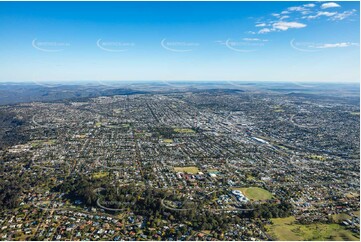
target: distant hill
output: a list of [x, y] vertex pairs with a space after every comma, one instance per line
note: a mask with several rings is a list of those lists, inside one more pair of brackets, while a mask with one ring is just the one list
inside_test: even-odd
[[95, 97], [101, 96], [124, 95], [144, 94], [149, 92], [145, 91], [134, 90], [127, 88], [112, 88], [101, 86], [65, 85], [53, 87], [49, 87], [32, 84], [0, 84], [0, 105], [5, 105], [28, 102], [41, 102], [62, 101], [72, 99], [77, 99]]

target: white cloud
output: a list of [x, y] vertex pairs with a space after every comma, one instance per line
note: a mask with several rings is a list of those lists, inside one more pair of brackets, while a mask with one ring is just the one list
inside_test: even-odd
[[325, 16], [329, 17], [334, 15], [338, 13], [336, 12], [330, 12], [324, 11], [326, 12], [321, 11], [316, 14], [319, 16]]
[[343, 20], [348, 17], [353, 15], [356, 11], [354, 8], [353, 10], [343, 11], [345, 12], [334, 14], [336, 15], [332, 16], [331, 20]]
[[[320, 5], [312, 3], [307, 3], [300, 6], [292, 6], [279, 13], [273, 13], [271, 14], [275, 19], [262, 22], [256, 22], [254, 27], [261, 27], [256, 33], [260, 34], [264, 34], [274, 32], [286, 31], [289, 29], [298, 29], [307, 27], [307, 25], [298, 21], [300, 19], [306, 19], [310, 20], [315, 19], [322, 17], [326, 17], [327, 20], [332, 20], [336, 21], [338, 20], [342, 20], [354, 14], [357, 11], [354, 9], [350, 11], [345, 11], [341, 13], [336, 11], [317, 10]], [[340, 5], [334, 2], [323, 3], [320, 7], [323, 9], [341, 7]], [[294, 16], [295, 13], [298, 16]], [[256, 32], [252, 32], [253, 34]]]
[[342, 42], [340, 43], [336, 43], [330, 44], [328, 43], [314, 46], [314, 48], [323, 48], [321, 49], [328, 48], [341, 48], [353, 46], [359, 46], [359, 44], [355, 43], [346, 42]]
[[305, 7], [309, 7], [312, 8], [316, 6], [315, 4], [311, 3], [310, 4], [306, 4], [302, 5]]
[[311, 13], [311, 11], [305, 10], [307, 11], [302, 11], [301, 13], [302, 15], [306, 15]]
[[248, 34], [252, 34], [253, 35], [257, 33], [253, 31], [248, 31], [244, 33]]
[[252, 38], [243, 38], [244, 41], [257, 41], [268, 42], [268, 40], [266, 39]]
[[321, 8], [324, 9], [328, 8], [341, 7], [340, 5], [334, 2], [328, 2], [330, 3], [325, 3], [321, 5]]
[[257, 32], [260, 34], [268, 33], [271, 32], [271, 29], [267, 28], [264, 28], [260, 30]]
[[280, 31], [285, 31], [291, 28], [303, 28], [307, 26], [306, 24], [296, 22], [292, 22], [278, 21], [280, 22], [275, 22], [272, 24], [272, 28], [264, 28], [258, 31], [258, 34], [263, 34], [271, 32]]
[[285, 31], [289, 29], [290, 28], [303, 28], [307, 26], [306, 24], [295, 22], [277, 22], [273, 24], [273, 28], [277, 30], [280, 30]]
[[291, 16], [285, 15], [281, 17], [280, 16], [280, 20], [282, 20], [290, 17]]
[[296, 6], [292, 7], [289, 7], [288, 10], [291, 11], [303, 11], [307, 10], [307, 9], [301, 6]]
[[255, 38], [243, 38], [244, 41], [258, 41], [261, 39]]
[[339, 13], [335, 12], [330, 12], [324, 11], [320, 11], [315, 15], [311, 15], [302, 17], [302, 18], [307, 19], [314, 19], [318, 18], [322, 16], [330, 17], [335, 15]]
[[257, 27], [265, 27], [267, 25], [264, 23], [260, 23], [255, 25]]

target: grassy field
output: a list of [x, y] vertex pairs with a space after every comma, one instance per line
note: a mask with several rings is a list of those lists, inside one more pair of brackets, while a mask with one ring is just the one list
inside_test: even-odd
[[[332, 217], [334, 221], [334, 222], [339, 223], [341, 223], [346, 220], [349, 219], [351, 220], [352, 218], [351, 216], [345, 213], [341, 213], [339, 214], [333, 214]], [[351, 212], [354, 216], [358, 216], [359, 218], [360, 214], [360, 210]]]
[[273, 111], [278, 113], [279, 112], [284, 112], [284, 110], [282, 109], [274, 109]]
[[75, 135], [75, 138], [83, 139], [87, 137], [87, 135], [83, 134], [79, 135]]
[[177, 172], [183, 172], [191, 174], [195, 174], [199, 172], [198, 168], [194, 166], [191, 166], [187, 167], [174, 167], [174, 170]]
[[94, 179], [99, 179], [105, 177], [110, 173], [107, 172], [95, 172], [97, 173], [93, 173], [92, 176]]
[[235, 188], [236, 190], [240, 190], [247, 198], [251, 200], [258, 201], [267, 200], [272, 198], [272, 194], [266, 190], [258, 187], [251, 187], [247, 188]]
[[318, 155], [311, 155], [306, 157], [314, 160], [324, 161], [327, 159], [325, 157]]
[[174, 132], [181, 133], [195, 133], [195, 131], [191, 129], [185, 128], [176, 128], [175, 127]]
[[349, 219], [353, 218], [352, 217], [344, 213], [340, 213], [342, 214], [333, 214], [332, 217], [334, 221], [334, 222], [339, 223], [340, 223], [345, 220]]
[[54, 145], [56, 142], [56, 140], [35, 140], [31, 142], [31, 146], [35, 148], [36, 147], [38, 147], [44, 145]]
[[173, 143], [173, 140], [171, 139], [163, 139], [163, 142], [166, 143]]
[[280, 218], [272, 219], [273, 225], [267, 225], [266, 228], [267, 233], [275, 239], [283, 241], [286, 240], [290, 241], [311, 240], [315, 240], [322, 241], [326, 240], [341, 241], [347, 240], [348, 241], [353, 241], [360, 240], [352, 232], [337, 224], [325, 224], [319, 223], [307, 225], [303, 225], [295, 223], [295, 217], [288, 217], [286, 218]]
[[346, 194], [345, 193], [346, 197], [350, 198], [354, 198], [359, 196], [361, 195], [357, 192], [350, 192]]
[[54, 145], [56, 142], [56, 140], [47, 140], [49, 141], [45, 141], [44, 144], [47, 145]]

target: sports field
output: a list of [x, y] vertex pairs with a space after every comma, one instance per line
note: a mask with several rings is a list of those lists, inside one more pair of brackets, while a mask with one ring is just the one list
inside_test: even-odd
[[249, 187], [247, 188], [235, 188], [233, 189], [239, 190], [249, 199], [254, 201], [258, 201], [267, 200], [272, 198], [272, 194], [266, 190], [262, 188], [256, 187]]
[[194, 166], [191, 166], [187, 167], [174, 167], [174, 170], [177, 172], [183, 172], [191, 174], [195, 174], [199, 172], [198, 168]]

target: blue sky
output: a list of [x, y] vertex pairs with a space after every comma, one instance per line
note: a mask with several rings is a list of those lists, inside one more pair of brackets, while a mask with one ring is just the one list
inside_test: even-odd
[[147, 80], [221, 80], [244, 81], [339, 82], [360, 82], [359, 17], [359, 2], [299, 2], [290, 2], [45, 2], [0, 2], [0, 81], [32, 81]]

